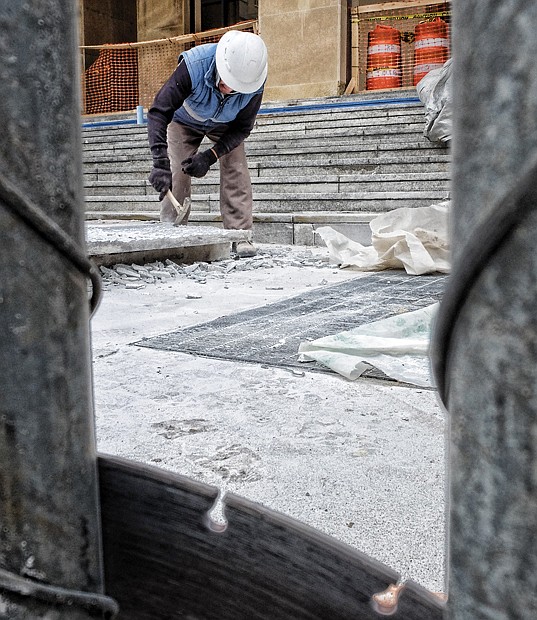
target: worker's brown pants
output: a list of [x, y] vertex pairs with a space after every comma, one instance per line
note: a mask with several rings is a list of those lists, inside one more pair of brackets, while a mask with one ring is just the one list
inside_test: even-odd
[[[250, 230], [252, 226], [252, 189], [243, 142], [229, 153], [219, 158], [220, 174], [220, 209], [224, 228]], [[173, 121], [168, 127], [168, 154], [171, 162], [172, 178], [172, 191], [177, 200], [183, 205], [184, 198], [191, 195], [191, 177], [182, 172], [181, 162], [192, 156], [197, 152], [201, 142], [205, 135], [215, 143], [227, 128], [211, 130], [208, 134]], [[165, 198], [161, 203], [161, 210], [160, 219], [164, 222], [175, 222], [176, 212], [169, 199]], [[181, 223], [186, 224], [190, 213], [188, 212]]]

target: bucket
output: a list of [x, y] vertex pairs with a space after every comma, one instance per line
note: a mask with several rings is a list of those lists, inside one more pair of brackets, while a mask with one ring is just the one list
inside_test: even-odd
[[416, 27], [415, 32], [413, 81], [414, 87], [430, 70], [441, 68], [449, 57], [449, 49], [448, 24], [440, 18], [436, 18], [431, 21], [420, 22]]
[[395, 88], [401, 87], [402, 83], [401, 58], [401, 36], [399, 31], [392, 27], [377, 24], [374, 29], [368, 35], [367, 65], [366, 80], [366, 89], [369, 90]]

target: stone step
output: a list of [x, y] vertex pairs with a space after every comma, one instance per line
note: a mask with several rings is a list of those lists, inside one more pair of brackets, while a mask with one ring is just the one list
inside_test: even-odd
[[[351, 238], [365, 245], [371, 245], [371, 236], [370, 221], [379, 214], [366, 212], [352, 213], [328, 211], [320, 212], [305, 212], [297, 214], [265, 213], [254, 213], [254, 240], [258, 243], [277, 243], [308, 245], [323, 245], [322, 239], [314, 234], [316, 229], [322, 226], [330, 226]], [[96, 219], [101, 223], [124, 221], [132, 222], [143, 221], [158, 222], [159, 214], [157, 209], [134, 213], [128, 212], [119, 212], [87, 211], [86, 218], [90, 224]], [[188, 227], [201, 227], [222, 228], [221, 215], [214, 213], [192, 212]]]
[[120, 180], [110, 181], [84, 181], [84, 191], [86, 196], [128, 196], [126, 195], [135, 196], [152, 195], [156, 193], [148, 181], [136, 179], [130, 180], [125, 180], [121, 175]]
[[[448, 173], [450, 159], [447, 151], [438, 149], [433, 155], [396, 156], [360, 157], [334, 157], [319, 159], [311, 159], [305, 162], [294, 159], [271, 161], [249, 161], [248, 165], [252, 179], [259, 177], [317, 176], [322, 175], [343, 175], [363, 173], [380, 174], [436, 173], [437, 172]], [[122, 162], [111, 162], [88, 165], [84, 167], [84, 177], [86, 182], [93, 181], [140, 180], [147, 179], [151, 170], [151, 163], [147, 161], [133, 162], [126, 160]], [[218, 179], [218, 170], [217, 166], [208, 173], [208, 178]], [[193, 179], [193, 184], [197, 183], [198, 179]]]
[[[262, 142], [250, 142], [246, 144], [246, 154], [248, 158], [270, 156], [275, 154], [290, 155], [297, 153], [304, 154], [348, 151], [369, 153], [379, 151], [407, 151], [411, 153], [418, 149], [434, 150], [443, 148], [442, 146], [425, 141], [420, 135], [411, 136], [399, 134], [391, 138], [385, 137], [381, 139], [374, 137], [363, 138], [356, 136], [308, 137], [294, 138], [288, 137], [269, 140]], [[151, 163], [151, 154], [148, 146], [127, 146], [123, 143], [117, 146], [98, 149], [84, 149], [83, 164], [114, 161], [138, 161], [147, 160]], [[208, 148], [212, 145], [209, 143], [201, 145], [201, 150]]]
[[326, 133], [333, 130], [362, 133], [361, 132], [367, 130], [377, 134], [388, 133], [407, 127], [417, 131], [421, 131], [425, 124], [425, 118], [422, 114], [420, 117], [402, 117], [371, 119], [366, 118], [362, 119], [351, 118], [342, 120], [330, 120], [307, 123], [302, 122], [298, 123], [283, 122], [275, 123], [272, 125], [258, 125], [256, 124], [249, 139], [259, 140], [276, 133], [304, 134], [315, 133]]
[[[362, 157], [367, 154], [376, 157], [380, 154], [396, 153], [402, 157], [414, 155], [432, 154], [436, 152], [442, 153], [446, 151], [444, 147], [424, 141], [399, 142], [372, 144], [364, 142], [354, 147], [347, 142], [341, 143], [338, 140], [307, 144], [300, 148], [295, 148], [292, 143], [281, 145], [275, 143], [274, 147], [249, 145], [246, 149], [247, 157], [251, 160], [262, 160], [266, 162], [280, 161], [284, 159], [291, 159], [295, 161], [307, 161], [314, 158], [323, 157], [329, 157], [333, 160], [351, 156], [354, 152], [359, 152]], [[137, 151], [135, 149], [122, 152], [104, 154], [84, 153], [83, 158], [83, 163], [85, 167], [97, 164], [147, 162], [150, 166], [150, 155], [146, 149]]]
[[424, 117], [424, 106], [420, 103], [406, 103], [399, 105], [388, 105], [324, 108], [320, 106], [314, 106], [308, 109], [301, 108], [297, 106], [287, 106], [282, 112], [274, 111], [270, 108], [262, 107], [256, 120], [259, 124], [269, 125], [275, 122], [321, 122], [327, 119], [334, 119], [342, 121], [350, 118], [359, 119], [365, 118], [374, 120], [385, 118], [410, 117]]
[[[309, 193], [259, 193], [254, 196], [254, 211], [258, 213], [299, 213], [305, 211], [311, 212], [333, 210], [348, 212], [360, 212], [365, 211], [377, 213], [402, 207], [410, 208], [429, 205], [449, 199], [449, 190], [424, 190], [411, 192], [374, 192], [368, 191], [364, 192], [334, 193], [329, 192]], [[202, 195], [198, 194], [193, 197], [193, 209], [212, 212], [219, 212], [219, 194]]]
[[[397, 152], [399, 154], [432, 153], [436, 151], [445, 151], [445, 147], [425, 141], [419, 135], [411, 139], [407, 136], [398, 135], [391, 139], [360, 139], [355, 136], [337, 136], [330, 138], [305, 138], [285, 139], [248, 144], [245, 149], [248, 160], [275, 157], [289, 158], [302, 157], [312, 157], [319, 155], [348, 153], [350, 157], [358, 154], [375, 156], [379, 153]], [[85, 150], [83, 156], [83, 164], [85, 168], [92, 165], [115, 162], [119, 164], [126, 162], [147, 162], [151, 166], [151, 153], [147, 147], [122, 147], [102, 149]], [[200, 146], [202, 150], [209, 148], [210, 144]]]
[[252, 145], [263, 145], [267, 143], [284, 142], [299, 140], [314, 140], [353, 139], [357, 141], [378, 141], [376, 142], [399, 140], [404, 141], [423, 140], [423, 131], [424, 125], [402, 124], [401, 125], [360, 127], [356, 126], [346, 127], [337, 126], [313, 129], [307, 128], [303, 130], [297, 128], [291, 129], [281, 129], [270, 132], [251, 134], [246, 143]]
[[[90, 203], [86, 208], [85, 215], [86, 220], [103, 220], [107, 221], [114, 220], [152, 221], [159, 221], [159, 213], [158, 206], [148, 205], [148, 209], [137, 211], [102, 210], [94, 209]], [[194, 221], [191, 217], [189, 221]]]
[[[299, 133], [326, 133], [331, 130], [354, 131], [370, 130], [374, 133], [392, 132], [399, 128], [410, 127], [418, 131], [425, 127], [425, 117], [423, 115], [414, 117], [403, 117], [371, 119], [359, 119], [351, 118], [340, 121], [331, 119], [314, 123], [280, 122], [269, 125], [261, 125], [256, 121], [248, 140], [261, 140], [276, 133], [289, 133], [295, 135]], [[147, 126], [142, 126], [138, 129], [134, 130], [126, 128], [106, 133], [95, 130], [88, 130], [82, 133], [83, 144], [97, 144], [111, 142], [126, 142], [147, 141]]]
[[[291, 132], [289, 133], [324, 131], [332, 129], [352, 130], [353, 128], [362, 129], [371, 128], [377, 132], [386, 129], [409, 126], [420, 129], [425, 123], [425, 115], [421, 113], [412, 116], [380, 117], [374, 118], [366, 117], [362, 118], [348, 117], [337, 119], [332, 117], [314, 121], [300, 121], [287, 118], [274, 119], [273, 123], [266, 123], [256, 120], [250, 139], [279, 132]], [[147, 125], [134, 127], [112, 127], [105, 130], [99, 129], [82, 130], [82, 140], [84, 144], [107, 142], [147, 140]]]
[[445, 147], [425, 141], [388, 141], [370, 142], [366, 141], [354, 142], [349, 139], [334, 138], [333, 140], [311, 141], [305, 141], [302, 146], [296, 146], [295, 141], [288, 141], [283, 144], [276, 142], [269, 144], [251, 145], [246, 148], [247, 157], [268, 159], [276, 157], [280, 158], [285, 157], [306, 159], [316, 155], [340, 156], [358, 152], [365, 155], [387, 154], [395, 152], [402, 155], [410, 155], [419, 153], [433, 153], [437, 151], [445, 151]]
[[[294, 213], [305, 211], [313, 212], [331, 210], [339, 210], [347, 212], [356, 212], [367, 211], [376, 213], [395, 208], [426, 206], [449, 198], [449, 190], [424, 190], [411, 192], [351, 192], [343, 194], [335, 192], [303, 193], [257, 193], [254, 200], [254, 211], [259, 213], [268, 212]], [[158, 207], [158, 194], [131, 196], [86, 196], [86, 203], [88, 210], [104, 212], [108, 211], [129, 212], [147, 211]], [[219, 213], [219, 194], [192, 194], [192, 208], [197, 211]]]
[[[380, 136], [385, 134], [422, 133], [425, 119], [422, 106], [415, 106], [411, 110], [398, 108], [332, 111], [317, 111], [304, 114], [289, 114], [259, 115], [248, 142], [254, 143], [271, 138], [276, 132], [279, 138], [295, 137], [301, 134], [305, 136], [346, 135]], [[148, 150], [147, 126], [111, 126], [113, 127], [84, 129], [82, 133], [82, 139], [85, 150], [108, 148], [112, 145], [117, 146], [122, 143]]]
[[[382, 128], [353, 128], [349, 129], [337, 128], [318, 131], [295, 132], [289, 131], [273, 132], [248, 138], [246, 144], [247, 153], [265, 149], [282, 148], [288, 148], [290, 144], [295, 148], [302, 148], [317, 147], [327, 143], [352, 146], [359, 149], [363, 143], [366, 146], [385, 144], [417, 142], [431, 147], [431, 142], [426, 141], [422, 133], [422, 126], [418, 127], [401, 125], [396, 127]], [[92, 142], [84, 144], [84, 156], [99, 157], [114, 157], [119, 155], [151, 157], [147, 139], [140, 139]], [[209, 147], [212, 143], [204, 140], [202, 147]]]
[[[285, 112], [270, 113], [270, 107], [262, 106], [261, 111], [256, 120], [256, 129], [273, 125], [294, 124], [305, 123], [312, 125], [333, 121], [340, 123], [362, 122], [365, 118], [368, 124], [381, 123], [388, 119], [406, 119], [402, 122], [406, 122], [412, 119], [416, 122], [424, 121], [424, 107], [419, 103], [411, 103], [409, 104], [368, 106], [364, 107], [353, 107], [349, 108], [339, 107], [328, 109], [318, 106], [304, 111], [297, 106], [285, 106]], [[82, 136], [112, 136], [118, 134], [142, 134], [146, 132], [146, 125], [116, 125], [85, 127], [86, 123], [82, 127]]]
[[349, 153], [344, 153], [340, 156], [334, 155], [319, 159], [304, 159], [296, 158], [285, 160], [277, 158], [249, 163], [249, 168], [252, 176], [287, 176], [291, 171], [299, 175], [314, 175], [322, 173], [341, 174], [374, 173], [378, 174], [416, 172], [422, 173], [440, 171], [447, 171], [449, 167], [449, 157], [443, 150], [430, 155], [423, 154], [408, 156], [403, 154], [399, 155], [380, 155], [376, 157], [349, 157]]
[[[373, 186], [391, 187], [396, 190], [400, 185], [403, 191], [417, 189], [425, 184], [449, 186], [449, 175], [444, 171], [438, 172], [412, 172], [392, 174], [375, 174], [375, 173], [327, 175], [290, 176], [282, 178], [281, 176], [268, 176], [252, 177], [252, 183], [254, 187], [260, 187], [265, 184], [273, 186], [299, 185], [305, 189], [311, 185], [319, 185], [326, 182], [334, 186], [336, 191], [353, 191], [349, 188], [363, 186], [367, 191]], [[207, 177], [195, 180], [199, 187], [205, 184], [210, 185], [218, 181], [218, 177]]]
[[137, 126], [135, 128], [118, 126], [105, 129], [90, 129], [82, 130], [82, 144], [84, 148], [94, 145], [115, 143], [122, 142], [128, 143], [145, 142], [147, 145], [147, 125]]
[[[358, 212], [317, 211], [315, 212], [287, 213], [276, 213], [266, 212], [253, 214], [254, 222], [267, 224], [274, 223], [313, 223], [317, 225], [329, 225], [334, 222], [353, 223], [368, 223], [380, 214], [366, 211]], [[159, 221], [159, 210], [148, 205], [146, 211], [138, 211], [134, 214], [129, 211], [117, 212], [91, 210], [87, 210], [87, 219], [108, 221], [115, 220], [142, 220]], [[192, 212], [189, 223], [201, 223], [206, 224], [221, 223], [222, 219], [220, 213], [198, 212]]]
[[[425, 181], [421, 180], [394, 181], [377, 179], [366, 180], [362, 179], [351, 180], [343, 177], [328, 177], [324, 180], [313, 181], [305, 177], [292, 180], [284, 177], [279, 182], [278, 177], [272, 177], [268, 183], [263, 176], [252, 180], [254, 198], [261, 193], [279, 193], [284, 195], [318, 193], [333, 193], [342, 194], [362, 192], [406, 192], [429, 191], [449, 191], [450, 183], [449, 179]], [[202, 183], [198, 181], [194, 187], [197, 194], [216, 194], [220, 191], [218, 181]]]
[[[424, 139], [425, 116], [423, 106], [416, 101], [387, 103], [379, 101], [380, 94], [370, 95], [366, 105], [354, 98], [333, 98], [340, 108], [325, 104], [328, 100], [290, 102], [286, 105], [264, 104], [249, 139], [245, 142], [254, 195], [254, 235], [259, 242], [316, 243], [315, 228], [325, 224], [367, 238], [369, 221], [377, 214], [400, 207], [416, 208], [449, 199], [449, 184], [450, 150]], [[151, 168], [151, 159], [147, 137], [147, 126], [124, 125], [82, 129], [87, 219], [158, 220], [160, 207], [157, 194], [147, 181]], [[193, 179], [193, 203], [190, 224], [221, 227], [219, 208], [219, 170], [216, 164], [204, 179]], [[353, 107], [340, 107], [349, 101]], [[415, 97], [415, 90], [408, 96]]]
[[[363, 191], [418, 191], [422, 189], [428, 189], [445, 190], [449, 189], [449, 179], [447, 174], [443, 172], [434, 173], [380, 174], [330, 175], [274, 177], [252, 177], [252, 183], [254, 195], [260, 192], [264, 193], [273, 192], [286, 194], [291, 193], [301, 193], [336, 192], [341, 193]], [[147, 181], [135, 179], [128, 181], [121, 177], [117, 180], [107, 181], [86, 181], [85, 186], [86, 195], [139, 195], [150, 195], [155, 192]], [[194, 180], [195, 191], [202, 194], [219, 193], [219, 180], [217, 175]]]

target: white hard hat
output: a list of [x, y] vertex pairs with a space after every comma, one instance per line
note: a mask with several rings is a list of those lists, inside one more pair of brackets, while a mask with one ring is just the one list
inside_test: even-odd
[[242, 93], [252, 93], [258, 90], [265, 82], [267, 75], [267, 50], [264, 42], [259, 36], [249, 32], [232, 30], [225, 33], [218, 43], [216, 50], [216, 67], [221, 80], [229, 87], [235, 91]]

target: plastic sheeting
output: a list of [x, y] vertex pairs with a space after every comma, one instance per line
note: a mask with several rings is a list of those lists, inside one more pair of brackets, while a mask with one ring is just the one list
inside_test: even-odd
[[419, 275], [437, 272], [446, 273], [450, 271], [448, 233], [448, 217], [449, 201], [424, 207], [396, 209], [378, 216], [370, 222], [372, 246], [365, 246], [352, 240], [330, 227], [321, 227], [316, 230], [328, 247], [331, 260], [345, 267], [351, 267], [365, 271], [375, 271], [404, 268], [409, 275]]
[[452, 68], [452, 57], [439, 69], [433, 69], [419, 81], [416, 87], [418, 96], [424, 105], [426, 122], [423, 134], [432, 142], [450, 143], [452, 134], [452, 88], [451, 84]]
[[300, 361], [316, 361], [350, 380], [356, 379], [373, 366], [393, 379], [422, 387], [433, 387], [432, 375], [430, 371], [429, 350], [431, 327], [439, 305], [435, 303], [422, 309], [394, 316], [333, 335], [299, 344]]

